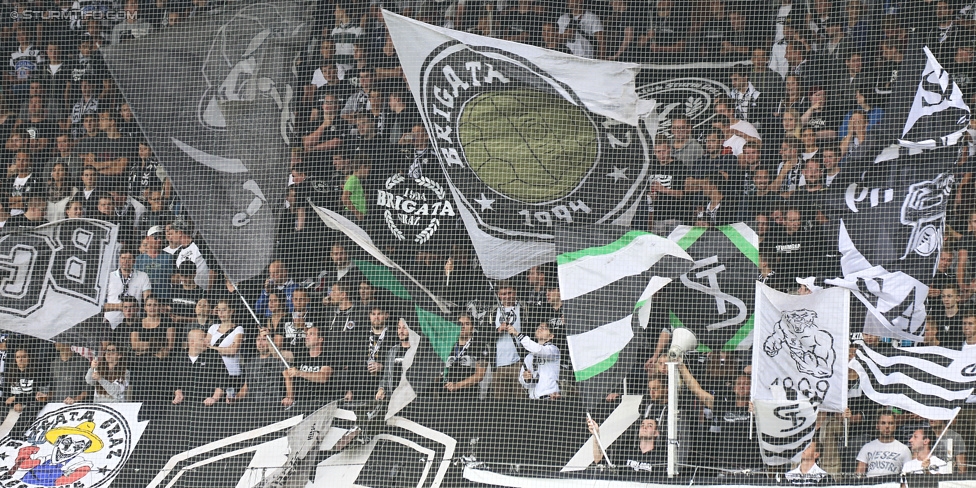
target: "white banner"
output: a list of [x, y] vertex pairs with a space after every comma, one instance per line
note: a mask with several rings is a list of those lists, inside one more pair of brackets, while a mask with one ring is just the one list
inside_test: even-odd
[[114, 265], [114, 253], [118, 230], [115, 224], [96, 220], [80, 219], [69, 219], [29, 229], [11, 231], [0, 236], [0, 269], [7, 275], [0, 283], [0, 328], [48, 340], [60, 333], [98, 313], [106, 298], [108, 277]]
[[847, 361], [849, 338], [850, 292], [842, 288], [829, 288], [806, 295], [784, 294], [757, 282], [756, 301], [756, 315], [754, 339], [752, 395], [753, 400], [768, 400], [809, 401], [814, 407], [833, 412], [842, 412], [847, 406]]
[[768, 465], [780, 465], [792, 462], [799, 462], [801, 455], [815, 435], [817, 414], [816, 407], [807, 401], [777, 401], [755, 400], [754, 405], [760, 450], [764, 463]]

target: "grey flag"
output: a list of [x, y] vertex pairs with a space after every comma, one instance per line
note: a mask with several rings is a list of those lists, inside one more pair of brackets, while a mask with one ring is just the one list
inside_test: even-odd
[[139, 124], [171, 178], [181, 200], [224, 271], [236, 282], [259, 273], [270, 260], [276, 221], [273, 205], [284, 200], [289, 158], [289, 131], [293, 121], [292, 106], [295, 82], [291, 67], [305, 31], [299, 7], [291, 2], [271, 2], [232, 7], [213, 15], [193, 17], [173, 28], [104, 49], [104, 57]]

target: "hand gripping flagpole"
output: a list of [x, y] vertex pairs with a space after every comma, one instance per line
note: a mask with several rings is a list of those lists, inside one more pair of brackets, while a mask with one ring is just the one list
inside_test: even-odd
[[[615, 467], [608, 455], [602, 442], [598, 434], [594, 434], [594, 439], [597, 444], [602, 452], [603, 456], [607, 461], [608, 466], [612, 468]], [[591, 421], [593, 420], [589, 412], [586, 412], [587, 419]]]
[[[259, 329], [263, 328], [262, 324], [251, 307], [238, 288], [236, 283], [232, 283], [235, 291], [252, 317], [255, 321]], [[268, 343], [276, 355], [284, 365], [286, 369], [291, 367], [274, 342], [273, 336], [268, 338]]]
[[[927, 461], [930, 457], [931, 458], [940, 442], [948, 431], [951, 425], [955, 419], [958, 415], [958, 411], [957, 414], [947, 423], [942, 432], [938, 437], [935, 442], [930, 449], [928, 455], [926, 458]], [[951, 461], [945, 460], [947, 462]]]

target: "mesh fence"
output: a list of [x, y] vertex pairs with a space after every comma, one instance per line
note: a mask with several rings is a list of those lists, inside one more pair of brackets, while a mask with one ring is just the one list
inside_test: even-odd
[[443, 1], [5, 0], [0, 18], [0, 59], [9, 59], [0, 88], [0, 330], [3, 408], [0, 485], [22, 487], [645, 486], [657, 484], [772, 485], [800, 484], [973, 486], [966, 449], [976, 443], [976, 284], [968, 252], [976, 247], [976, 215], [970, 159], [976, 144], [969, 120], [976, 63], [976, 5], [964, 0], [593, 0]]

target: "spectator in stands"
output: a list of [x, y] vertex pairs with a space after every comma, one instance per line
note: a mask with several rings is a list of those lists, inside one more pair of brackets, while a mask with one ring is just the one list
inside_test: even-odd
[[271, 292], [267, 297], [266, 305], [268, 310], [268, 314], [260, 331], [266, 331], [274, 342], [276, 346], [281, 347], [284, 341], [284, 336], [287, 332], [285, 326], [290, 314], [286, 308], [277, 292]]
[[175, 260], [175, 265], [177, 269], [181, 269], [181, 264], [186, 261], [193, 263], [196, 269], [196, 273], [193, 279], [197, 286], [205, 290], [210, 289], [212, 279], [207, 260], [194, 240], [193, 235], [193, 229], [189, 223], [181, 219], [177, 219], [171, 224], [174, 234], [174, 238], [180, 247]]
[[286, 315], [280, 331], [273, 336], [276, 345], [281, 345], [290, 350], [296, 347], [301, 347], [304, 343], [305, 330], [310, 327], [321, 326], [325, 323], [319, 308], [313, 305], [307, 288], [296, 288], [292, 295], [293, 310], [289, 313], [284, 308], [284, 304], [280, 303], [282, 310]]
[[28, 92], [30, 80], [34, 78], [42, 62], [42, 56], [39, 49], [33, 47], [32, 34], [26, 25], [16, 27], [16, 36], [17, 48], [11, 53], [9, 65], [11, 69], [5, 77], [13, 94], [22, 96]]
[[78, 197], [85, 205], [85, 214], [95, 214], [97, 211], [98, 200], [102, 194], [101, 189], [97, 184], [98, 178], [97, 174], [94, 168], [90, 167], [85, 167], [81, 174], [82, 187]]
[[519, 373], [519, 381], [528, 392], [528, 397], [532, 399], [543, 399], [556, 400], [561, 397], [558, 382], [560, 371], [560, 352], [557, 346], [552, 343], [554, 336], [547, 322], [540, 322], [535, 331], [534, 340], [526, 335], [522, 334], [512, 326], [508, 325], [508, 332], [527, 353]]
[[85, 381], [85, 377], [89, 364], [84, 358], [74, 352], [69, 344], [61, 342], [55, 342], [55, 348], [58, 354], [51, 362], [48, 372], [50, 379], [49, 388], [37, 400], [55, 403], [64, 403], [70, 405], [88, 400], [90, 393]]
[[[619, 465], [624, 465], [637, 471], [653, 472], [667, 461], [666, 442], [658, 442], [661, 433], [658, 427], [660, 420], [652, 417], [643, 417], [635, 433], [633, 429], [623, 434], [612, 446], [603, 445], [608, 450], [607, 455]], [[593, 456], [595, 465], [601, 463], [604, 458], [602, 450], [597, 442], [593, 442]], [[599, 426], [593, 419], [587, 419], [587, 427], [590, 433], [600, 439]]]
[[794, 469], [786, 473], [786, 479], [794, 483], [815, 483], [819, 482], [827, 477], [828, 473], [821, 468], [817, 463], [820, 456], [819, 445], [817, 441], [812, 441], [809, 445], [802, 453], [799, 465]]
[[68, 201], [65, 211], [65, 218], [85, 218], [85, 208], [84, 203], [80, 200], [76, 199], [72, 199]]
[[900, 474], [905, 463], [913, 458], [910, 449], [893, 437], [897, 426], [894, 414], [889, 410], [884, 410], [878, 413], [877, 424], [877, 438], [863, 446], [857, 456], [857, 464], [856, 473], [869, 477]]
[[688, 183], [689, 171], [684, 165], [675, 161], [672, 156], [672, 149], [669, 141], [659, 141], [654, 148], [654, 154], [655, 158], [649, 170], [649, 182], [647, 198], [647, 213], [649, 222], [653, 222], [652, 227], [656, 232], [663, 232], [683, 223], [683, 219], [687, 216], [687, 203], [685, 199], [685, 188]]
[[690, 169], [704, 156], [704, 148], [692, 137], [692, 126], [690, 121], [687, 116], [681, 115], [671, 115], [671, 139], [672, 157]]
[[933, 455], [941, 459], [953, 462], [952, 468], [959, 473], [967, 473], [967, 445], [965, 441], [957, 431], [950, 428], [945, 420], [937, 419], [929, 419], [929, 426], [937, 438], [941, 436], [942, 440], [934, 446]]
[[[270, 335], [262, 330], [255, 339], [255, 353], [248, 355], [244, 362], [244, 383], [234, 398], [228, 397], [228, 402], [234, 402], [243, 412], [239, 417], [248, 418], [252, 420], [251, 424], [256, 426], [270, 423], [285, 415], [287, 411], [285, 407], [285, 380], [282, 374], [284, 367], [282, 361], [269, 345]], [[294, 361], [294, 356], [288, 351], [281, 351], [284, 359], [290, 363]]]
[[[637, 10], [628, 0], [612, 0], [604, 22], [604, 34], [607, 46], [607, 60], [626, 62], [639, 62], [640, 50], [635, 46], [641, 27], [641, 20]], [[531, 6], [531, 2], [519, 2], [519, 8], [525, 8], [521, 5]], [[527, 30], [523, 30], [525, 39], [529, 37]]]
[[83, 138], [88, 132], [82, 123], [85, 116], [98, 114], [99, 100], [95, 95], [94, 89], [90, 80], [84, 77], [80, 83], [80, 97], [74, 104], [71, 112], [72, 132], [73, 137], [77, 140]]
[[7, 221], [6, 225], [12, 227], [32, 228], [47, 223], [47, 202], [42, 196], [32, 196], [26, 200], [26, 208], [24, 212], [18, 215], [12, 217]]
[[[747, 444], [742, 446], [742, 438], [746, 440], [752, 419], [749, 412], [751, 376], [741, 373], [735, 376], [731, 387], [725, 386], [714, 393], [705, 390], [684, 363], [679, 368], [683, 382], [693, 394], [697, 397], [704, 407], [710, 409], [713, 420], [708, 436], [712, 439], [708, 443], [712, 448], [710, 455], [714, 464], [732, 468], [755, 468], [763, 466], [757, 444]], [[738, 445], [743, 447], [733, 453], [727, 448], [732, 445]]]
[[128, 394], [130, 386], [130, 375], [124, 352], [117, 344], [110, 342], [103, 347], [103, 351], [99, 358], [93, 359], [84, 380], [94, 388], [93, 402], [98, 403], [119, 403], [128, 401]]
[[[140, 140], [136, 145], [136, 150], [132, 151], [131, 144], [125, 143], [134, 154], [130, 155], [132, 163], [128, 165], [126, 177], [127, 181], [127, 192], [129, 196], [144, 202], [148, 202], [150, 192], [156, 190], [161, 191], [163, 195], [168, 195], [171, 191], [171, 183], [164, 168], [152, 151], [148, 141]], [[128, 140], [123, 136], [123, 141]]]
[[522, 391], [518, 378], [521, 360], [518, 349], [517, 342], [510, 334], [509, 330], [514, 329], [516, 334], [521, 332], [523, 312], [522, 307], [518, 300], [517, 290], [511, 282], [500, 282], [497, 286], [497, 295], [499, 302], [499, 307], [495, 310], [494, 327], [496, 334], [494, 369], [492, 373], [491, 388], [495, 399], [506, 399], [518, 397]]
[[199, 302], [204, 299], [204, 290], [197, 285], [195, 278], [197, 270], [193, 262], [187, 261], [180, 266], [176, 268], [175, 278], [179, 286], [175, 287], [172, 291], [171, 298], [168, 309], [172, 320], [175, 324], [190, 328], [200, 328], [204, 330], [210, 329], [211, 322], [209, 316], [210, 311], [205, 309], [207, 317], [200, 316]]
[[345, 281], [340, 281], [331, 286], [331, 292], [323, 296], [323, 302], [329, 301], [333, 312], [332, 317], [327, 324], [322, 324], [327, 328], [323, 331], [328, 336], [331, 341], [334, 334], [340, 334], [346, 331], [360, 330], [362, 328], [356, 328], [357, 323], [365, 321], [360, 316], [359, 310], [353, 298], [352, 291], [352, 284]]
[[735, 156], [728, 154], [723, 154], [723, 149], [724, 135], [719, 129], [710, 129], [705, 136], [705, 142], [704, 151], [701, 158], [689, 167], [694, 175], [699, 175], [716, 170], [728, 173], [732, 176], [735, 171], [738, 164]]
[[72, 180], [69, 176], [67, 167], [63, 162], [57, 162], [51, 168], [50, 175], [45, 184], [47, 192], [47, 201], [60, 209], [54, 214], [59, 216], [52, 220], [60, 220], [64, 208], [68, 200], [76, 194], [79, 190], [73, 185]]
[[397, 323], [397, 342], [388, 348], [383, 359], [383, 368], [379, 387], [376, 391], [375, 396], [376, 401], [384, 401], [397, 387], [404, 372], [402, 365], [405, 356], [411, 347], [410, 340], [410, 331], [405, 320], [401, 317]]
[[219, 353], [227, 371], [230, 382], [226, 384], [225, 392], [227, 396], [233, 397], [239, 387], [242, 380], [241, 359], [239, 352], [244, 337], [244, 328], [235, 324], [236, 311], [232, 301], [221, 299], [217, 304], [215, 309], [219, 322], [212, 325], [207, 331], [207, 339], [210, 349]]
[[163, 306], [160, 299], [152, 295], [145, 299], [145, 315], [142, 319], [139, 327], [129, 333], [130, 348], [136, 359], [143, 356], [152, 356], [158, 359], [166, 359], [175, 346], [177, 330], [175, 326], [162, 312]]
[[149, 35], [153, 28], [151, 24], [144, 22], [139, 10], [139, 4], [138, 0], [126, 0], [124, 7], [125, 16], [123, 21], [118, 23], [112, 28], [111, 35], [111, 44], [116, 45], [125, 41], [139, 39]]
[[749, 72], [746, 68], [742, 67], [734, 70], [730, 77], [730, 87], [728, 95], [733, 105], [733, 110], [736, 118], [743, 120], [750, 121], [750, 112], [755, 117], [755, 107], [759, 104], [759, 99], [762, 95], [749, 80]]
[[[371, 398], [375, 396], [381, 382], [385, 359], [390, 348], [394, 347], [394, 340], [386, 337], [389, 332], [389, 321], [391, 314], [390, 305], [377, 302], [372, 307], [369, 314], [369, 320], [370, 328], [367, 334], [346, 334], [343, 341], [345, 350], [350, 351], [346, 356], [344, 374], [345, 391], [344, 400], [349, 401], [362, 401], [366, 398]], [[366, 351], [365, 356], [359, 351]]]
[[962, 326], [962, 319], [964, 315], [960, 306], [961, 298], [958, 287], [955, 283], [950, 283], [940, 290], [940, 305], [933, 306], [930, 315], [936, 322], [938, 331], [939, 341], [943, 346], [955, 349], [961, 344], [963, 339]]
[[444, 382], [443, 389], [447, 392], [442, 395], [450, 401], [472, 401], [478, 399], [481, 388], [480, 385], [485, 376], [488, 366], [492, 361], [492, 355], [488, 345], [478, 337], [476, 327], [470, 314], [464, 313], [457, 318], [460, 326], [460, 335], [447, 360], [443, 378]]
[[912, 458], [904, 463], [901, 473], [912, 474], [951, 474], [951, 469], [945, 461], [934, 455], [931, 450], [937, 438], [931, 428], [919, 428], [914, 431], [909, 441], [909, 445], [911, 450]]
[[103, 307], [105, 320], [114, 331], [121, 324], [124, 318], [122, 311], [122, 296], [132, 296], [140, 305], [151, 292], [151, 282], [149, 276], [144, 272], [134, 270], [135, 258], [131, 250], [125, 249], [119, 254], [119, 268], [109, 275], [106, 301]]
[[685, 221], [692, 222], [697, 226], [710, 226], [714, 227], [733, 223], [736, 210], [736, 201], [725, 198], [729, 184], [726, 178], [717, 170], [703, 175], [699, 178], [690, 178], [689, 182], [693, 182], [692, 187], [697, 188], [698, 193], [693, 200], [690, 206], [691, 212], [689, 216]]
[[182, 443], [191, 442], [201, 437], [205, 438], [219, 432], [216, 424], [217, 418], [214, 411], [224, 398], [227, 381], [226, 370], [216, 351], [209, 349], [206, 332], [199, 330], [192, 330], [187, 333], [188, 350], [184, 353], [176, 356], [167, 372], [170, 376], [172, 387], [171, 411], [173, 425], [179, 426], [186, 434], [177, 440]]
[[34, 418], [43, 406], [41, 393], [47, 390], [48, 377], [36, 366], [31, 354], [27, 348], [18, 348], [14, 354], [14, 363], [10, 365], [5, 365], [3, 386], [8, 395], [5, 402], [11, 412], [17, 412], [20, 417], [12, 430], [14, 432], [24, 432], [25, 428], [33, 422]]
[[172, 276], [174, 272], [174, 256], [166, 253], [162, 252], [163, 238], [165, 230], [163, 226], [158, 225], [149, 228], [140, 248], [140, 253], [135, 260], [134, 269], [147, 274], [149, 278], [153, 295], [163, 302], [170, 300], [172, 288]]
[[286, 395], [281, 402], [286, 408], [296, 404], [299, 411], [312, 412], [327, 401], [335, 390], [329, 382], [333, 374], [334, 359], [324, 344], [325, 340], [320, 334], [318, 327], [306, 328], [305, 343], [305, 349], [296, 352], [290, 368], [283, 371], [283, 376], [285, 380]]
[[574, 55], [589, 58], [604, 59], [606, 51], [606, 44], [603, 32], [604, 28], [599, 17], [587, 8], [581, 0], [566, 0], [565, 12], [559, 17], [557, 22], [559, 35], [568, 50]]
[[73, 145], [69, 134], [61, 133], [55, 137], [55, 150], [52, 159], [48, 160], [45, 167], [52, 171], [54, 166], [61, 163], [64, 167], [66, 179], [65, 182], [68, 187], [81, 186], [81, 175], [83, 168], [83, 163], [80, 158], [75, 155], [73, 151]]
[[255, 312], [260, 317], [267, 317], [271, 315], [267, 305], [268, 295], [272, 291], [277, 293], [289, 312], [293, 309], [292, 300], [293, 292], [297, 289], [297, 285], [289, 276], [288, 269], [282, 260], [273, 260], [268, 267], [268, 277], [265, 281], [261, 294], [255, 305]]

